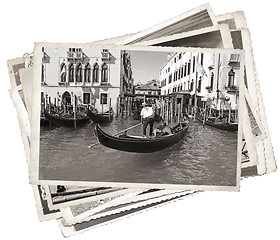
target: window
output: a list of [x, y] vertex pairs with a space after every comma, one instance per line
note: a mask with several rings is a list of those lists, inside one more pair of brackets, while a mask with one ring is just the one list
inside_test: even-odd
[[198, 81], [198, 85], [197, 90], [199, 92], [201, 92], [202, 78], [201, 76]]
[[178, 73], [178, 79], [180, 79], [181, 75], [181, 68], [179, 68]]
[[193, 72], [195, 72], [195, 55], [193, 58]]
[[181, 70], [181, 78], [185, 77], [184, 76], [184, 67], [182, 65]]
[[101, 75], [101, 83], [107, 83], [108, 81], [108, 66], [105, 62], [102, 66]]
[[200, 63], [203, 67], [203, 61], [204, 55], [205, 54], [201, 53], [201, 59]]
[[93, 74], [92, 78], [93, 82], [98, 82], [99, 81], [98, 77], [99, 79], [99, 67], [98, 63], [95, 63], [93, 69]]
[[182, 53], [180, 53], [178, 57], [178, 59], [181, 59]]
[[[169, 83], [173, 82], [172, 81], [172, 75], [170, 73], [169, 78], [168, 84]], [[175, 74], [175, 73], [174, 72], [174, 74]]]
[[194, 80], [192, 78], [190, 89], [190, 91], [193, 91], [194, 89]]
[[90, 104], [90, 93], [83, 93], [83, 104]]
[[186, 76], [187, 72], [187, 63], [185, 63], [184, 70], [184, 78]]
[[60, 82], [66, 82], [66, 67], [65, 63], [62, 63], [60, 66]]
[[69, 82], [74, 82], [74, 66], [72, 62], [69, 66]]
[[234, 73], [233, 69], [231, 69], [228, 74], [228, 87], [234, 86], [234, 82], [235, 72]]
[[85, 67], [85, 75], [84, 73], [85, 78], [85, 82], [88, 82], [89, 84], [90, 80], [90, 74], [91, 70], [90, 65], [88, 62]]
[[100, 104], [107, 104], [108, 100], [108, 98], [107, 100], [108, 94], [106, 93], [101, 93], [100, 96]]
[[76, 68], [76, 82], [82, 82], [82, 65], [83, 64], [79, 63]]
[[188, 73], [187, 71], [188, 75], [190, 75], [191, 65], [191, 60], [189, 60], [188, 65]]

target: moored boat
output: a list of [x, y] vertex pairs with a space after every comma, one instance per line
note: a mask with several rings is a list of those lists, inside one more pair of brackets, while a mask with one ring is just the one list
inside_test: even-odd
[[162, 136], [154, 138], [149, 139], [143, 138], [140, 136], [130, 136], [125, 134], [117, 136], [111, 135], [103, 131], [98, 124], [95, 128], [95, 132], [97, 136], [100, 143], [104, 146], [114, 149], [122, 151], [140, 153], [149, 153], [158, 151], [173, 145], [183, 139], [187, 132], [188, 126], [180, 124], [172, 128], [172, 134]]
[[196, 116], [196, 119], [201, 122], [205, 124], [206, 125], [217, 128], [218, 129], [228, 131], [238, 131], [238, 123], [231, 123], [219, 121], [215, 121], [218, 119], [214, 118], [215, 119], [210, 118], [206, 118], [205, 121], [201, 118], [198, 116]]
[[83, 125], [89, 121], [89, 119], [87, 116], [83, 116], [79, 114], [78, 113], [75, 119], [74, 116], [66, 116], [55, 114], [49, 113], [46, 111], [44, 111], [45, 118], [52, 123], [57, 126], [62, 127], [60, 126], [67, 127], [78, 127]]
[[40, 126], [51, 126], [51, 122], [47, 119], [46, 118], [44, 114], [45, 113], [41, 113], [40, 120]]
[[113, 111], [110, 111], [103, 113], [94, 112], [88, 108], [87, 111], [87, 116], [95, 123], [102, 123], [111, 122], [113, 119]]

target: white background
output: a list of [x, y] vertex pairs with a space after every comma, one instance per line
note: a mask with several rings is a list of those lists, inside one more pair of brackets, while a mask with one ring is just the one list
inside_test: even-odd
[[[1, 50], [0, 54], [1, 62], [1, 102], [1, 175], [1, 238], [26, 239], [63, 239], [56, 221], [39, 222], [31, 187], [28, 183], [28, 175], [24, 151], [15, 110], [9, 97], [8, 90], [10, 86], [6, 61], [32, 51], [34, 42], [85, 42], [117, 36], [145, 29], [206, 2], [202, 1], [177, 0], [167, 1], [115, 1], [111, 0], [89, 1], [62, 1], [58, 0], [38, 1], [1, 1]], [[207, 192], [161, 207], [91, 230], [71, 238], [74, 239], [205, 239], [279, 239], [280, 235], [279, 225], [280, 205], [279, 189], [280, 171], [263, 176], [246, 179], [241, 181], [241, 191], [236, 193], [226, 192]], [[269, 126], [276, 157], [279, 165], [280, 149], [279, 113], [280, 109], [279, 94], [280, 87], [279, 70], [279, 9], [276, 1], [248, 1], [244, 0], [224, 1], [214, 1], [210, 1], [215, 15], [241, 10], [246, 14], [248, 27], [250, 28], [255, 58]]]

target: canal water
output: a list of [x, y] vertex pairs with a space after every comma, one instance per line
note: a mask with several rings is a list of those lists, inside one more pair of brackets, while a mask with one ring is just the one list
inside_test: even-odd
[[[99, 144], [91, 148], [87, 147], [97, 141], [97, 139], [93, 132], [95, 124], [89, 122], [85, 127], [75, 129], [60, 127], [41, 127], [40, 150], [39, 178], [45, 180], [87, 181], [108, 182], [180, 184], [228, 186], [236, 186], [237, 152], [237, 133], [228, 132], [207, 126], [203, 127], [201, 123], [191, 122], [187, 136], [180, 142], [166, 149], [153, 153], [132, 153], [124, 152], [108, 148]], [[114, 120], [109, 124], [101, 124], [102, 128], [107, 132], [112, 134], [139, 123], [139, 121], [119, 118]], [[129, 130], [127, 134], [141, 135], [142, 131], [141, 125], [139, 127]]]

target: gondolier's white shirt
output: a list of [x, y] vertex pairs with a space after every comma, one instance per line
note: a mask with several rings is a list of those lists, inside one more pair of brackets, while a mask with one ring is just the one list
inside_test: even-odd
[[154, 113], [152, 107], [144, 107], [141, 111], [140, 115], [144, 118], [146, 118], [153, 117]]

